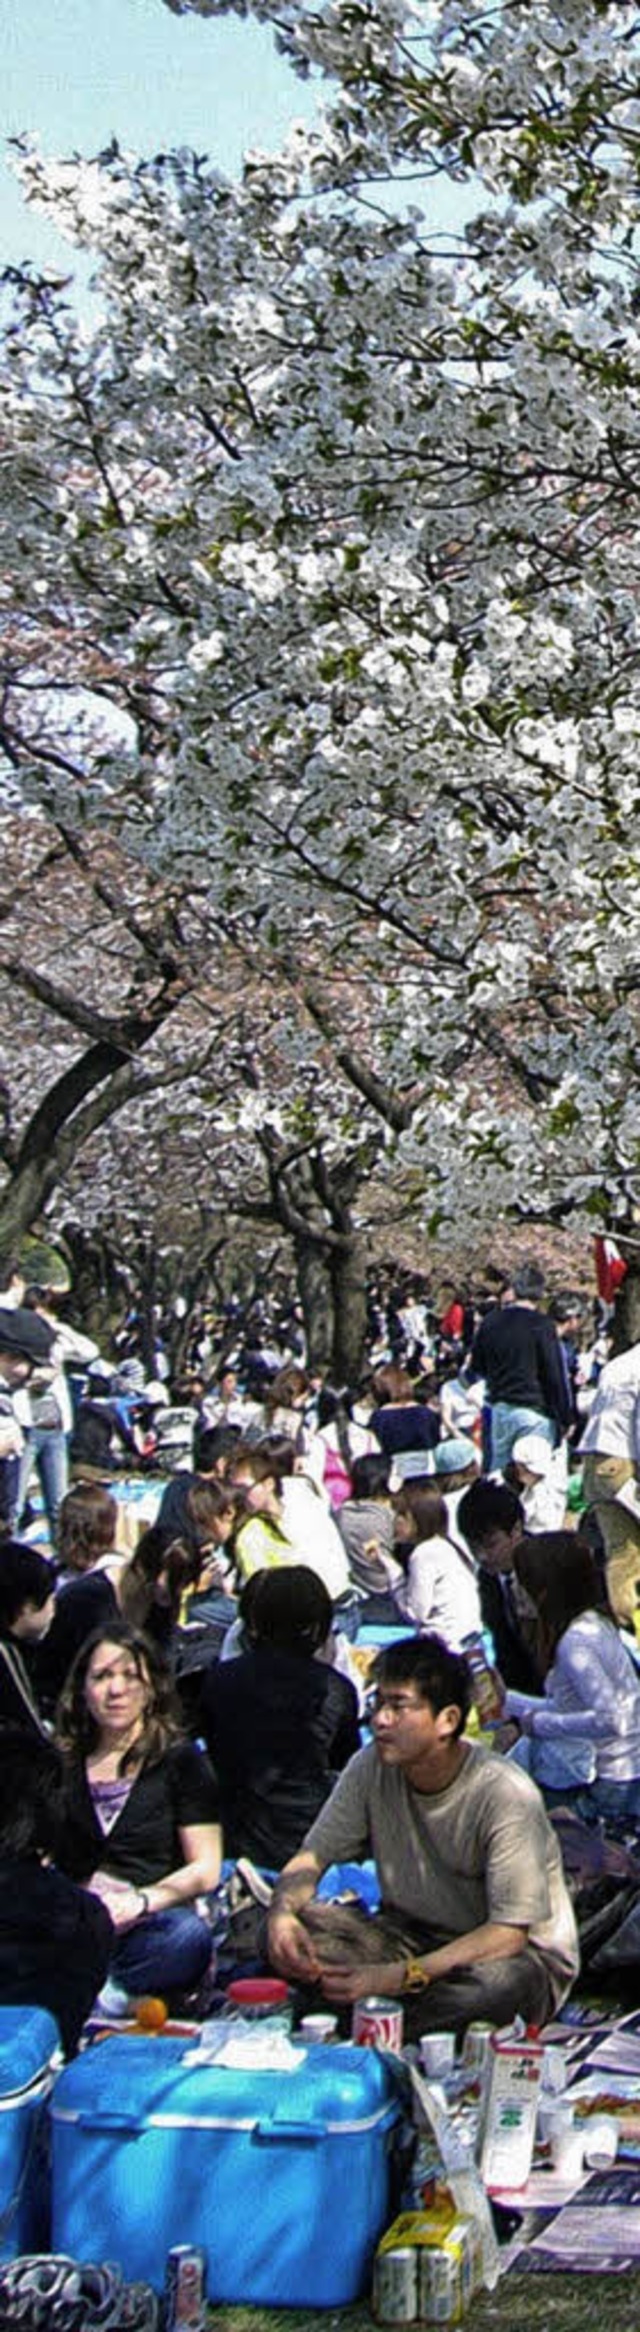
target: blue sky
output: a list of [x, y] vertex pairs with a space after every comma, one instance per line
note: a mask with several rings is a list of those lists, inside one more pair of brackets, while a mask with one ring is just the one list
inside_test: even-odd
[[[233, 17], [206, 21], [193, 16], [175, 17], [157, 0], [0, 0], [0, 267], [30, 259], [45, 270], [49, 265], [68, 273], [73, 261], [68, 243], [58, 236], [49, 221], [27, 206], [5, 163], [6, 138], [24, 131], [34, 132], [48, 155], [94, 154], [115, 135], [123, 146], [145, 156], [177, 145], [192, 145], [233, 175], [246, 148], [255, 145], [276, 151], [291, 121], [312, 115], [314, 99], [310, 85], [299, 81], [276, 53], [270, 29]], [[476, 200], [470, 191], [425, 181], [422, 186], [402, 188], [402, 198], [423, 201], [431, 230], [458, 228]], [[91, 265], [83, 259], [77, 262], [81, 304]]]
[[36, 133], [47, 154], [94, 153], [116, 134], [121, 144], [145, 155], [183, 143], [211, 155], [222, 168], [234, 172], [247, 145], [277, 148], [289, 123], [312, 111], [311, 93], [276, 55], [269, 30], [231, 18], [210, 22], [189, 16], [178, 20], [157, 0], [0, 0], [0, 265], [32, 258], [39, 266], [69, 264], [69, 247], [35, 211], [27, 208], [4, 163], [6, 137], [28, 130]]

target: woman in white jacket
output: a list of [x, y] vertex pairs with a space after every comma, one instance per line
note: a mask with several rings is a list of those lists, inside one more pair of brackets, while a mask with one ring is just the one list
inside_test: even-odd
[[447, 1510], [442, 1496], [435, 1489], [413, 1488], [409, 1482], [395, 1498], [396, 1550], [409, 1555], [406, 1579], [394, 1591], [398, 1606], [419, 1629], [437, 1632], [452, 1650], [460, 1651], [466, 1636], [481, 1630], [482, 1622], [474, 1561], [447, 1536]]

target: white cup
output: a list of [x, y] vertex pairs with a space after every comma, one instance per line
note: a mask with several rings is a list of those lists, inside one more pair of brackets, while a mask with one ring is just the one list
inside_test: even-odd
[[551, 2135], [551, 2155], [553, 2167], [562, 2176], [569, 2179], [579, 2176], [584, 2166], [584, 2129], [571, 2123], [559, 2126]]
[[618, 2146], [618, 2126], [613, 2116], [602, 2114], [588, 2118], [583, 2127], [584, 2164], [591, 2169], [607, 2169], [611, 2167], [616, 2157]]
[[320, 2012], [315, 2014], [309, 2014], [302, 2019], [299, 2030], [299, 2037], [306, 2043], [327, 2043], [335, 2038], [337, 2030], [337, 2016], [333, 2014]]
[[456, 2036], [454, 2032], [441, 2031], [423, 2034], [419, 2040], [419, 2050], [422, 2069], [428, 2077], [441, 2080], [454, 2069], [456, 2048]]

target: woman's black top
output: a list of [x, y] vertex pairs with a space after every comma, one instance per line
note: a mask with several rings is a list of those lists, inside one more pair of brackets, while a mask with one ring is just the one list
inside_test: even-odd
[[336, 1775], [360, 1746], [356, 1691], [350, 1681], [326, 1663], [262, 1645], [236, 1659], [218, 1663], [207, 1672], [203, 1684], [200, 1718], [202, 1733], [218, 1773], [225, 1854], [245, 1854], [267, 1869], [279, 1869], [300, 1846], [309, 1826], [331, 1790]]
[[151, 1886], [183, 1863], [180, 1829], [219, 1822], [219, 1799], [216, 1781], [207, 1758], [193, 1743], [181, 1741], [170, 1745], [156, 1762], [143, 1766], [135, 1779], [126, 1802], [108, 1833], [103, 1832], [95, 1812], [82, 1760], [69, 1763], [64, 1838], [58, 1861], [69, 1876], [86, 1881], [97, 1868], [139, 1887]]
[[385, 1455], [390, 1458], [406, 1451], [419, 1449], [432, 1450], [440, 1440], [440, 1423], [435, 1411], [418, 1402], [407, 1402], [406, 1404], [384, 1405], [374, 1411], [369, 1421], [370, 1430], [375, 1434]]

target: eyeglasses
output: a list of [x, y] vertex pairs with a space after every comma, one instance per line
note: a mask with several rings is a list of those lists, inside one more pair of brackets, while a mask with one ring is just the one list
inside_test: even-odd
[[422, 1704], [415, 1698], [406, 1694], [400, 1694], [393, 1696], [382, 1689], [374, 1689], [368, 1705], [372, 1714], [378, 1714], [384, 1707], [392, 1716], [404, 1714], [409, 1711], [418, 1711]]

